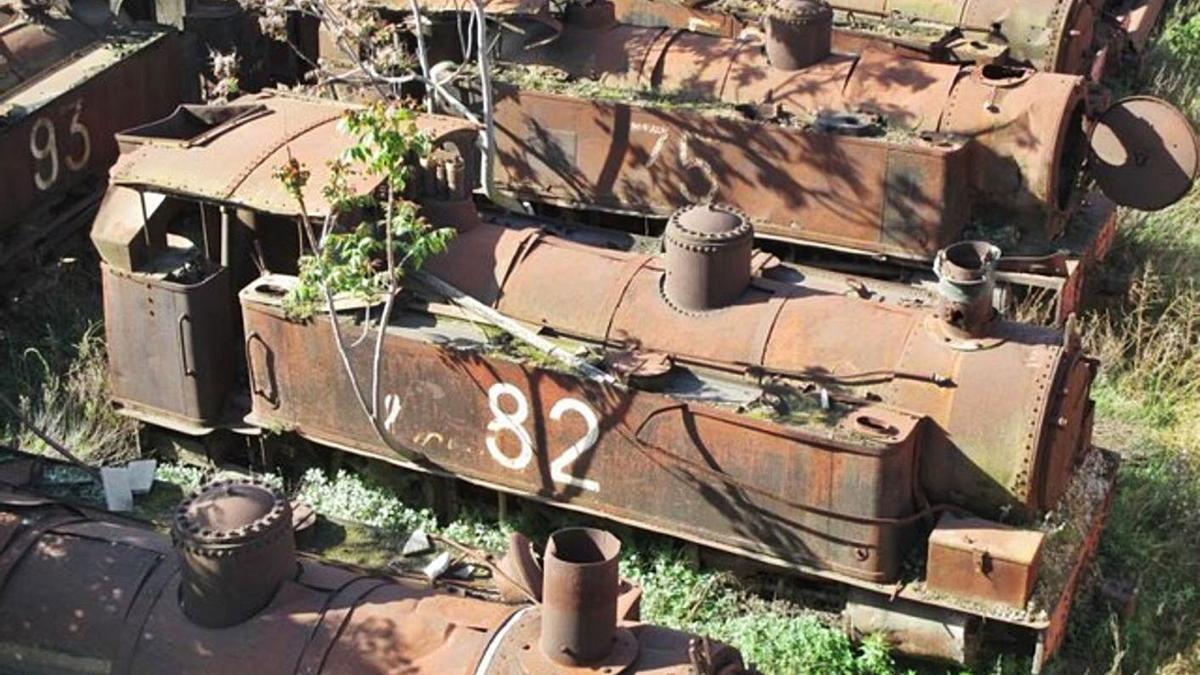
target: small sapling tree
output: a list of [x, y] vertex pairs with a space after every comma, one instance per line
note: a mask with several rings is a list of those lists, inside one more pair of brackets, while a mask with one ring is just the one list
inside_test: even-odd
[[[432, 228], [403, 197], [412, 167], [431, 152], [430, 139], [417, 128], [414, 111], [401, 105], [381, 103], [347, 112], [338, 128], [350, 137], [351, 144], [340, 157], [330, 162], [331, 176], [321, 192], [330, 206], [318, 225], [310, 215], [303, 194], [311, 173], [293, 156], [274, 174], [297, 203], [299, 226], [308, 251], [298, 259], [298, 281], [284, 299], [285, 310], [296, 320], [308, 319], [323, 304], [341, 360], [363, 412], [368, 416], [381, 440], [411, 458], [412, 452], [392, 445], [383, 426], [380, 390], [383, 339], [405, 276], [420, 269], [430, 257], [445, 251], [454, 231], [448, 228]], [[377, 319], [365, 318], [365, 330], [375, 329], [369, 390], [363, 389], [337, 318], [337, 302], [343, 298], [357, 299], [369, 307], [383, 303]], [[357, 173], [378, 179], [379, 190], [369, 195], [355, 194], [350, 188], [349, 176]]]

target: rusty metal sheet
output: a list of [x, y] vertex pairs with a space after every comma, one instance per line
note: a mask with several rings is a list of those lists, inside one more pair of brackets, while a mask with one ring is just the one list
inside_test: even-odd
[[[938, 130], [969, 136], [980, 148], [979, 157], [973, 162], [970, 174], [972, 187], [982, 202], [990, 207], [1037, 211], [1047, 215], [1069, 210], [1086, 145], [1084, 122], [1085, 93], [1081, 79], [1050, 74], [1011, 71], [998, 67], [983, 66], [971, 68], [950, 94]], [[1053, 236], [1057, 228], [1042, 218], [1044, 235]]]
[[663, 30], [616, 25], [601, 30], [566, 23], [562, 36], [558, 39], [536, 48], [518, 51], [511, 58], [514, 63], [548, 64], [561, 69], [574, 78], [589, 78], [617, 86], [636, 86], [654, 46], [664, 34]]
[[212, 423], [220, 419], [227, 395], [233, 385], [237, 360], [235, 319], [228, 302], [232, 290], [229, 270], [222, 269], [190, 284], [165, 282], [118, 270], [102, 262], [101, 269], [104, 288], [105, 326], [113, 401], [120, 404], [151, 411], [169, 411], [190, 423]]
[[[338, 158], [351, 141], [336, 129], [339, 118], [353, 106], [268, 93], [237, 100], [237, 106], [262, 106], [262, 112], [241, 115], [205, 132], [201, 143], [187, 139], [162, 139], [151, 135], [139, 136], [136, 129], [122, 134], [122, 142], [141, 145], [124, 155], [113, 171], [113, 184], [211, 200], [280, 215], [296, 215], [299, 206], [273, 174], [291, 158], [299, 160], [311, 174], [303, 195], [309, 215], [319, 217], [330, 209], [322, 191], [330, 176], [329, 161]], [[449, 117], [422, 116], [417, 126], [436, 142], [473, 128], [469, 123]], [[369, 193], [381, 179], [356, 172], [349, 178], [350, 188], [361, 194]], [[190, 168], [186, 174], [179, 173], [180, 165]], [[248, 124], [261, 118], [265, 124]]]
[[921, 130], [935, 130], [939, 128], [945, 106], [959, 76], [958, 70], [939, 64], [927, 63], [898, 58], [881, 50], [872, 48], [864, 51], [859, 57], [845, 86], [845, 98], [856, 106], [877, 112], [905, 128]]
[[[185, 575], [179, 563], [185, 546], [202, 545], [198, 539], [174, 542], [145, 523], [86, 508], [69, 507], [22, 490], [19, 502], [35, 506], [0, 505], [0, 668], [13, 672], [159, 673], [253, 675], [332, 675], [406, 673], [481, 673], [515, 675], [504, 665], [519, 662], [539, 635], [511, 630], [518, 616], [541, 616], [538, 606], [505, 604], [483, 599], [475, 591], [463, 597], [408, 580], [330, 564], [309, 557], [295, 558], [288, 528], [283, 529], [286, 569], [267, 605], [233, 626], [203, 627], [189, 620], [180, 599]], [[738, 675], [747, 674], [737, 650], [704, 641], [711, 669], [693, 663], [695, 636], [625, 621], [617, 631], [630, 641], [625, 672], [661, 675], [692, 673]], [[226, 481], [208, 490], [205, 524], [221, 527], [242, 522], [248, 503]], [[267, 527], [221, 532], [250, 544], [236, 555], [218, 555], [224, 566], [244, 565], [242, 572], [254, 573], [257, 547], [273, 539], [259, 509], [249, 508], [250, 519]], [[16, 532], [13, 541], [3, 535], [10, 529]], [[205, 529], [193, 534], [204, 539]]]
[[77, 55], [82, 48], [96, 42], [97, 35], [82, 23], [57, 12], [45, 12], [36, 18], [20, 14], [15, 6], [0, 7], [0, 50], [5, 56], [0, 65], [0, 109], [6, 115], [11, 111], [2, 101], [14, 90], [33, 81]]
[[663, 0], [613, 0], [614, 11], [617, 21], [623, 24], [645, 27], [682, 28], [690, 31], [733, 38], [745, 28], [745, 24], [731, 14]]
[[1158, 210], [1177, 201], [1189, 192], [1200, 170], [1200, 144], [1186, 115], [1161, 99], [1145, 96], [1137, 96], [1117, 101], [1100, 115], [1090, 138], [1090, 166], [1098, 184], [1116, 203], [1144, 210]]
[[[53, 645], [71, 653], [92, 655], [111, 661], [115, 658], [123, 621], [135, 598], [134, 591], [158, 564], [158, 553], [114, 545], [107, 541], [56, 533], [52, 531], [44, 534], [29, 547], [0, 590], [0, 631], [6, 642], [45, 646]], [[52, 589], [55, 600], [47, 602], [48, 589]]]
[[939, 59], [938, 47], [947, 35], [957, 31], [968, 41], [1005, 44], [1012, 60], [1044, 71], [1083, 74], [1089, 65], [1086, 60], [1093, 45], [1093, 35], [1101, 16], [1096, 0], [944, 0], [931, 2], [924, 0], [832, 0], [839, 31], [863, 40], [923, 46], [914, 55]]
[[[583, 247], [556, 246], [547, 237], [516, 262], [501, 292], [500, 308], [515, 319], [548, 325], [560, 334], [605, 339], [593, 333], [605, 321], [571, 311], [573, 307], [605, 308], [605, 294], [615, 286], [625, 289], [611, 321], [607, 341], [670, 354], [677, 360], [738, 371], [755, 368], [882, 396], [884, 401], [932, 418], [938, 430], [924, 440], [922, 485], [934, 498], [967, 505], [984, 512], [1010, 507], [1037, 510], [1042, 476], [1037, 463], [1050, 444], [1063, 444], [1062, 452], [1075, 452], [1070, 439], [1050, 440], [1048, 389], [1059, 372], [1062, 349], [1058, 336], [1007, 324], [983, 342], [986, 348], [955, 348], [922, 313], [833, 296], [784, 293], [773, 300], [770, 291], [753, 290], [735, 305], [710, 314], [691, 316], [674, 311], [659, 294], [660, 270], [638, 263], [631, 279], [615, 251], [591, 257]], [[453, 354], [411, 373], [421, 357], [425, 337], [396, 335], [388, 341], [397, 354], [388, 361], [409, 363], [396, 382], [437, 382], [445, 401], [469, 400], [464, 410], [413, 410], [416, 427], [396, 434], [396, 442], [420, 449], [424, 443], [457, 459], [456, 449], [479, 448], [464, 427], [488, 416], [489, 389], [506, 381], [482, 374], [509, 368], [524, 400], [538, 402], [531, 410], [542, 410], [583, 385], [547, 375], [556, 384], [544, 393], [541, 374], [513, 365]], [[349, 403], [307, 382], [301, 365], [331, 358], [328, 345], [277, 318], [267, 323], [264, 327], [247, 318], [247, 329], [267, 345], [255, 357], [254, 370], [273, 382], [281, 408], [270, 410], [265, 401], [254, 401], [258, 423], [278, 423], [345, 446], [373, 449], [365, 424], [338, 416], [350, 428], [332, 428], [314, 412]], [[455, 473], [493, 481], [530, 494], [547, 494], [547, 483], [523, 483], [485, 462], [450, 466]], [[467, 252], [479, 250], [470, 241], [492, 226], [480, 225], [457, 240]], [[588, 491], [562, 497], [549, 490], [550, 498], [588, 505]], [[865, 336], [853, 326], [881, 325], [890, 320], [896, 327]], [[995, 400], [998, 376], [1012, 396]], [[599, 408], [600, 419], [619, 418], [616, 411]], [[279, 372], [261, 370], [274, 358]], [[438, 264], [453, 269], [453, 253]], [[446, 370], [470, 381], [446, 380]], [[258, 311], [259, 300], [246, 306], [246, 312]], [[576, 271], [595, 268], [599, 269], [582, 277]], [[289, 374], [286, 361], [298, 359]], [[283, 331], [273, 338], [266, 330]], [[413, 397], [396, 394], [401, 402]]]
[[[486, 0], [483, 4], [486, 15], [506, 16], [521, 15], [529, 16], [549, 13], [549, 0]], [[470, 11], [472, 7], [472, 0], [419, 0], [418, 5], [424, 12], [463, 12]], [[408, 5], [401, 2], [382, 2], [381, 5], [408, 12]]]
[[566, 205], [664, 217], [677, 208], [700, 201], [717, 200], [744, 210], [762, 234], [922, 260], [958, 237], [968, 217], [966, 170], [970, 152], [961, 141], [934, 139], [895, 144], [879, 139], [847, 137], [771, 123], [614, 103], [591, 102], [557, 95], [503, 90], [496, 106], [498, 155], [497, 184], [517, 197]]
[[[7, 205], [0, 217], [0, 230], [5, 230], [41, 209], [46, 210], [87, 180], [101, 175], [118, 157], [118, 147], [113, 134], [122, 129], [167, 113], [181, 98], [181, 57], [180, 38], [163, 32], [143, 31], [107, 37], [111, 42], [82, 47], [73, 58], [29, 74], [28, 79], [0, 97], [0, 119], [5, 120], [0, 135], [0, 156], [5, 157], [5, 170], [0, 173], [0, 201]], [[78, 47], [76, 40], [53, 33], [46, 36], [45, 50], [54, 50], [55, 40], [64, 39], [67, 48]], [[23, 27], [16, 26], [15, 35], [22, 36]]]

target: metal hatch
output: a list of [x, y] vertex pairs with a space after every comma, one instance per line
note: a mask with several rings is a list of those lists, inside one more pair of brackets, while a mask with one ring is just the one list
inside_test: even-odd
[[1163, 100], [1147, 96], [1135, 96], [1118, 101], [1106, 109], [1099, 117], [1091, 132], [1089, 161], [1091, 172], [1103, 192], [1118, 204], [1146, 211], [1155, 211], [1174, 204], [1190, 190], [1200, 170], [1200, 147], [1190, 121], [1180, 110]]

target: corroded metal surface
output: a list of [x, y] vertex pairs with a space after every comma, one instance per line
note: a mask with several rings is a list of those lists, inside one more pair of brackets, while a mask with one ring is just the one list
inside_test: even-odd
[[743, 119], [699, 116], [680, 110], [658, 109], [615, 102], [593, 102], [567, 96], [502, 88], [497, 104], [498, 184], [519, 198], [572, 207], [667, 217], [678, 207], [714, 198], [743, 210], [753, 221], [757, 234], [839, 248], [929, 260], [938, 249], [958, 239], [968, 219], [970, 147], [960, 139], [936, 136], [895, 144], [882, 139], [843, 136]]
[[[1092, 123], [1084, 78], [990, 64], [966, 67], [904, 59], [879, 49], [867, 49], [857, 56], [835, 55], [796, 71], [771, 67], [759, 37], [724, 38], [680, 29], [645, 28], [616, 24], [603, 28], [578, 26], [567, 19], [560, 39], [511, 54], [514, 67], [551, 67], [626, 94], [616, 103], [569, 97], [570, 87], [548, 87], [546, 92], [502, 91], [497, 110], [500, 187], [524, 199], [656, 216], [694, 200], [724, 200], [746, 211], [761, 232], [800, 241], [923, 259], [958, 236], [965, 218], [1016, 225], [1024, 239], [1045, 242], [1058, 237], [1081, 202], [1080, 186]], [[1142, 127], [1107, 125], [1128, 135], [1144, 133], [1155, 141], [1137, 140], [1137, 145], [1155, 152], [1156, 161], [1129, 164], [1126, 172], [1145, 182], [1169, 176], [1173, 186], [1190, 187], [1198, 168], [1178, 151], [1160, 151], [1154, 142], [1173, 148], [1195, 147], [1194, 133], [1162, 104], [1141, 114]], [[878, 114], [878, 138], [852, 140], [820, 120], [828, 112]], [[1111, 196], [1137, 205], [1129, 190], [1113, 187]], [[781, 213], [774, 200], [790, 202], [791, 212]], [[887, 229], [909, 229], [888, 237]], [[1110, 120], [1126, 109], [1117, 105]], [[1176, 188], [1164, 200], [1178, 199]]]
[[182, 55], [178, 37], [152, 27], [92, 26], [52, 9], [29, 15], [16, 12], [18, 5], [5, 3], [0, 10], [0, 155], [4, 158], [4, 170], [0, 172], [0, 231], [7, 237], [9, 229], [38, 212], [42, 221], [50, 220], [46, 212], [74, 188], [102, 175], [118, 157], [118, 146], [113, 137], [116, 131], [162, 116], [178, 103], [183, 91]]
[[1144, 210], [1158, 210], [1177, 202], [1191, 189], [1193, 178], [1200, 169], [1200, 146], [1192, 132], [1190, 122], [1184, 114], [1158, 99], [1150, 97], [1134, 97], [1117, 103], [1104, 112], [1098, 121], [1091, 145], [1091, 171], [1100, 186], [1117, 202]]
[[988, 45], [1003, 45], [1010, 61], [1031, 66], [1039, 70], [1079, 74], [1086, 73], [1097, 47], [1092, 40], [1101, 17], [1103, 0], [916, 0], [830, 0], [836, 11], [838, 28], [850, 36], [900, 44], [920, 53], [947, 58], [955, 40], [986, 54]]
[[[238, 109], [236, 114], [213, 124], [171, 125], [169, 132], [162, 129], [163, 122], [124, 131], [119, 138], [128, 148], [112, 172], [114, 184], [138, 188], [150, 188], [191, 197], [210, 200], [267, 213], [289, 215], [295, 212], [295, 201], [273, 174], [292, 157], [335, 158], [347, 145], [347, 138], [336, 130], [338, 120], [350, 109], [348, 105], [266, 93], [237, 100], [236, 105], [222, 107]], [[323, 161], [304, 163], [311, 174], [302, 194], [310, 216], [324, 216], [329, 207], [320, 187], [328, 183], [331, 168]], [[474, 128], [468, 123], [447, 117], [421, 117], [415, 126], [435, 140], [470, 132]], [[357, 194], [367, 194], [381, 182], [378, 177], [356, 174], [348, 176], [349, 188]], [[178, 166], [189, 166], [187, 174], [179, 173]], [[188, 115], [188, 109], [183, 107], [175, 115]]]
[[[1007, 63], [1047, 71], [1101, 77], [1116, 65], [1117, 57], [1136, 56], [1143, 51], [1149, 34], [1161, 16], [1164, 0], [900, 0], [830, 0], [834, 13], [834, 49], [844, 52], [857, 52], [874, 47], [885, 47], [897, 56], [953, 63]], [[684, 28], [730, 37], [759, 24], [769, 12], [768, 3], [757, 0], [720, 0], [687, 4], [668, 0], [617, 0], [619, 20], [639, 26]]]
[[265, 607], [283, 582], [294, 575], [295, 547], [291, 506], [283, 495], [260, 481], [250, 482], [228, 479], [210, 484], [181, 504], [172, 523], [172, 536], [181, 558], [181, 587], [180, 604], [190, 621], [209, 628], [226, 628], [250, 619]]
[[1022, 530], [979, 519], [959, 517], [945, 513], [929, 538], [927, 586], [930, 590], [988, 602], [998, 602], [1018, 608], [1025, 608], [1038, 575], [1044, 533], [1034, 530]]
[[699, 205], [678, 210], [669, 220], [663, 240], [665, 252], [664, 259], [666, 269], [663, 282], [663, 296], [682, 311], [704, 311], [720, 309], [736, 301], [744, 292], [750, 281], [752, 266], [753, 228], [743, 214], [728, 207], [713, 205]]
[[618, 561], [621, 548], [620, 542], [612, 533], [591, 528], [569, 528], [552, 533], [546, 545], [542, 594], [542, 617], [539, 650], [545, 658], [561, 667], [593, 667], [614, 653], [614, 644], [629, 641], [618, 638], [617, 619], [617, 603], [619, 587]]
[[[696, 539], [806, 562], [880, 582], [896, 576], [906, 528], [891, 521], [912, 514], [912, 464], [920, 423], [913, 416], [881, 406], [845, 409], [831, 425], [787, 425], [749, 418], [713, 404], [648, 392], [589, 387], [570, 376], [467, 350], [445, 350], [437, 342], [452, 344], [468, 336], [420, 337], [399, 329], [385, 340], [383, 363], [388, 398], [397, 412], [382, 443], [362, 415], [316, 415], [317, 409], [341, 409], [354, 395], [342, 377], [314, 387], [314, 376], [341, 367], [323, 325], [289, 322], [269, 299], [251, 288], [243, 295], [246, 332], [256, 337], [249, 355], [255, 375], [254, 423], [294, 430], [310, 437], [392, 459], [399, 457], [389, 443], [415, 448], [440, 471]], [[369, 348], [352, 354], [360, 368], [369, 361]]]
[[[190, 620], [179, 597], [188, 575], [171, 543], [145, 525], [41, 498], [4, 486], [0, 491], [0, 667], [13, 672], [87, 672], [257, 675], [339, 673], [475, 673], [479, 675], [517, 675], [524, 644], [512, 638], [512, 627], [520, 620], [540, 621], [540, 605], [507, 605], [432, 589], [426, 585], [286, 554], [286, 576], [259, 582], [270, 591], [267, 603], [230, 627], [204, 627]], [[698, 669], [688, 646], [699, 638], [654, 626], [622, 621], [621, 629], [632, 641], [628, 673], [717, 675], [716, 668]], [[736, 650], [720, 646], [722, 675], [747, 673]], [[235, 556], [226, 560], [253, 577], [255, 561]], [[207, 507], [220, 510], [226, 503], [210, 498]], [[278, 534], [290, 540], [289, 527]], [[219, 575], [208, 583], [228, 582]], [[220, 490], [248, 488], [226, 485]]]

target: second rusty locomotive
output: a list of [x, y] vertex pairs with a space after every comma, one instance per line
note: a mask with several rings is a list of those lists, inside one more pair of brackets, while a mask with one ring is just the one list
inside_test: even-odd
[[[721, 201], [741, 208], [754, 223], [757, 237], [785, 242], [800, 255], [891, 278], [918, 278], [939, 249], [965, 238], [989, 239], [1005, 250], [1000, 272], [1006, 284], [1044, 286], [1059, 295], [1058, 320], [1077, 310], [1085, 269], [1103, 258], [1114, 235], [1116, 205], [1154, 211], [1186, 195], [1200, 169], [1200, 152], [1188, 119], [1167, 103], [1144, 96], [1114, 102], [1084, 77], [997, 63], [940, 63], [911, 59], [869, 44], [854, 53], [838, 51], [829, 5], [819, 0], [783, 0], [770, 4], [765, 31], [727, 36], [706, 34], [691, 27], [625, 24], [621, 2], [569, 2], [559, 14], [533, 2], [489, 6], [503, 28], [495, 52], [496, 189], [542, 213], [568, 212], [599, 224], [657, 228], [677, 208], [699, 201]], [[456, 62], [456, 16], [440, 3], [430, 2], [432, 58]], [[468, 76], [460, 86], [462, 100], [482, 107], [475, 84]], [[597, 211], [633, 219], [591, 216]]]
[[[911, 649], [960, 659], [982, 616], [1036, 635], [1038, 664], [1058, 647], [1080, 571], [1094, 550], [1111, 491], [1112, 460], [1092, 445], [1090, 386], [1096, 368], [1072, 333], [1000, 321], [990, 305], [997, 250], [986, 244], [956, 244], [938, 257], [940, 299], [935, 307], [863, 297], [753, 249], [753, 223], [736, 207], [697, 203], [671, 215], [662, 253], [626, 247], [599, 230], [600, 245], [479, 213], [469, 197], [475, 174], [474, 128], [451, 118], [423, 116], [417, 124], [440, 151], [418, 171], [414, 199], [429, 222], [457, 230], [449, 250], [427, 266], [444, 291], [408, 287], [374, 354], [373, 340], [346, 345], [345, 360], [331, 333], [366, 330], [361, 303], [298, 320], [282, 304], [295, 282], [297, 205], [273, 174], [290, 157], [313, 171], [304, 195], [308, 216], [320, 219], [330, 208], [319, 188], [346, 141], [334, 130], [344, 105], [268, 94], [233, 105], [181, 108], [173, 117], [122, 135], [127, 148], [91, 234], [101, 254], [113, 398], [127, 415], [196, 436], [220, 429], [291, 431], [313, 441], [671, 534], [855, 589], [848, 613], [857, 623], [909, 630]], [[589, 354], [597, 365], [582, 371], [496, 340], [489, 315], [521, 324], [567, 352]], [[364, 415], [346, 368], [379, 375], [378, 418]], [[1069, 538], [1041, 528], [1047, 512], [1073, 518]], [[923, 550], [930, 559], [915, 576], [902, 563]], [[192, 167], [186, 184], [174, 178], [180, 165]], [[446, 303], [445, 287], [466, 304]], [[1041, 568], [1043, 547], [1056, 566]], [[359, 176], [362, 193], [377, 186]], [[977, 569], [978, 555], [997, 562]]]
[[0, 6], [0, 154], [5, 159], [0, 181], [0, 261], [9, 261], [50, 234], [55, 226], [78, 218], [81, 211], [95, 204], [106, 171], [116, 159], [118, 150], [113, 134], [118, 130], [166, 115], [186, 94], [179, 38], [158, 26], [126, 23], [110, 13], [106, 4], [81, 0], [61, 8], [20, 0], [4, 0]]

